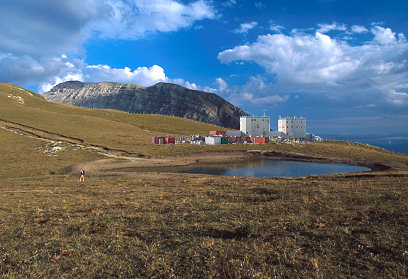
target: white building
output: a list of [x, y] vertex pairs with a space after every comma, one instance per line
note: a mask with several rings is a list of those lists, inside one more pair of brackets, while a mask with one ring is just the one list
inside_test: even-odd
[[240, 117], [240, 131], [252, 137], [258, 137], [260, 136], [265, 137], [269, 137], [270, 135], [270, 118], [268, 117], [264, 117], [247, 116], [243, 117]]
[[221, 143], [221, 137], [211, 136], [206, 136], [205, 139], [205, 144], [208, 145], [220, 145]]
[[295, 118], [282, 118], [278, 120], [278, 131], [283, 133], [284, 138], [285, 137], [292, 138], [306, 138], [306, 119], [304, 118], [299, 118], [293, 117]]

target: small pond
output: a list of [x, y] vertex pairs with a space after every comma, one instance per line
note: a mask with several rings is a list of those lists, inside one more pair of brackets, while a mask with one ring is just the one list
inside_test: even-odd
[[365, 171], [370, 171], [371, 169], [365, 167], [336, 163], [321, 163], [311, 162], [289, 161], [263, 160], [258, 160], [256, 161], [247, 161], [234, 163], [214, 164], [199, 164], [186, 166], [168, 167], [149, 169], [141, 169], [138, 171], [147, 171], [162, 172], [181, 173], [202, 174], [206, 174], [224, 176], [259, 177], [295, 177], [313, 175], [338, 174]]

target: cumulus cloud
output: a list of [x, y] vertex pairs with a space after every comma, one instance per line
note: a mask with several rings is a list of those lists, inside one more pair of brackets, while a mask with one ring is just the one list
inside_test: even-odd
[[150, 67], [139, 67], [133, 70], [128, 67], [122, 68], [113, 68], [107, 65], [89, 65], [84, 69], [82, 69], [84, 77], [87, 81], [94, 80], [112, 80], [117, 82], [128, 83], [136, 83], [145, 86], [151, 85], [158, 82], [168, 80], [165, 74], [163, 68], [157, 65], [154, 65]]
[[222, 78], [218, 78], [217, 77], [216, 82], [218, 89], [218, 91], [222, 91], [221, 92], [225, 91], [228, 87], [228, 83], [224, 80]]
[[107, 80], [122, 82], [137, 82], [141, 84], [148, 84], [154, 81], [165, 80], [164, 70], [160, 67], [140, 67], [134, 70], [127, 68], [120, 69], [112, 68], [106, 65], [88, 65], [81, 59], [62, 57], [61, 54], [66, 53], [71, 57], [84, 57], [83, 43], [96, 36], [103, 38], [134, 40], [156, 32], [171, 32], [190, 27], [197, 21], [214, 18], [217, 13], [208, 1], [202, 0], [191, 1], [187, 4], [176, 0], [107, 0], [103, 1], [87, 0], [68, 0], [64, 1], [44, 0], [40, 1], [14, 0], [2, 2], [0, 14], [0, 82], [13, 83], [25, 86], [42, 84], [40, 89], [48, 88], [56, 82], [70, 80], [74, 78], [86, 81]]
[[396, 42], [397, 40], [395, 34], [397, 34], [390, 29], [391, 28], [386, 28], [379, 26], [374, 26], [371, 30], [375, 37], [374, 36], [374, 41], [381, 44], [392, 44]]
[[[52, 59], [53, 67], [54, 71], [48, 73], [44, 73], [43, 81], [38, 87], [38, 91], [41, 93], [48, 91], [57, 84], [67, 81], [77, 80], [84, 82], [94, 82], [107, 81], [123, 83], [136, 84], [144, 86], [150, 86], [160, 82], [167, 82], [177, 84], [193, 90], [200, 90], [208, 92], [217, 92], [217, 89], [206, 86], [200, 86], [194, 83], [185, 80], [181, 78], [171, 78], [166, 75], [164, 69], [158, 65], [154, 65], [150, 67], [138, 67], [132, 70], [130, 67], [118, 68], [114, 68], [108, 65], [98, 64], [100, 65], [89, 65], [82, 59], [71, 59], [64, 55], [60, 56], [62, 57]], [[43, 69], [43, 70], [49, 66], [47, 63]]]
[[254, 29], [257, 25], [259, 23], [255, 22], [250, 22], [248, 23], [242, 23], [239, 28], [235, 29], [234, 31], [235, 33], [244, 34], [248, 33], [249, 30]]
[[334, 83], [339, 77], [351, 72], [358, 66], [358, 61], [345, 54], [341, 44], [328, 36], [317, 32], [314, 36], [310, 35], [293, 36], [293, 37], [282, 34], [271, 34], [259, 36], [257, 41], [254, 44], [238, 46], [219, 53], [218, 57], [221, 62], [228, 63], [234, 61], [253, 61], [265, 68], [270, 73], [277, 73], [281, 81], [287, 81], [304, 84], [313, 83]]
[[88, 65], [81, 59], [72, 60], [63, 55], [62, 57], [54, 60], [61, 65], [59, 65], [59, 71], [56, 75], [48, 77], [48, 82], [42, 83], [39, 88], [40, 93], [50, 90], [54, 86], [64, 81], [77, 80], [85, 82], [113, 81], [116, 82], [138, 84], [144, 86], [149, 86], [159, 82], [166, 82], [170, 79], [166, 75], [163, 68], [157, 65], [154, 65], [150, 67], [139, 67], [133, 70], [127, 67], [123, 68], [113, 68], [107, 65]]
[[38, 88], [39, 92], [44, 92], [49, 90], [54, 86], [62, 82], [73, 80], [77, 80], [87, 82], [112, 81], [117, 82], [138, 84], [144, 86], [149, 86], [159, 82], [174, 82], [193, 87], [195, 85], [181, 79], [171, 79], [167, 77], [162, 67], [155, 65], [148, 67], [138, 67], [133, 70], [128, 67], [120, 68], [113, 68], [108, 65], [88, 65], [83, 59], [75, 58], [70, 58], [65, 55], [59, 57], [49, 58], [45, 58], [37, 60], [28, 56], [17, 57], [12, 55], [0, 55], [0, 71], [2, 74], [2, 78], [7, 80], [7, 82], [17, 84], [26, 82], [39, 84]]
[[350, 45], [346, 41], [333, 38], [325, 34], [318, 32], [314, 34], [294, 33], [290, 35], [280, 34], [270, 34], [259, 36], [255, 43], [241, 45], [223, 51], [218, 54], [218, 59], [224, 63], [243, 61], [253, 61], [265, 69], [268, 74], [276, 76], [276, 82], [273, 89], [288, 92], [319, 92], [334, 96], [344, 96], [358, 92], [366, 94], [376, 92], [388, 100], [397, 99], [398, 95], [387, 93], [390, 88], [397, 90], [408, 87], [408, 44], [402, 33], [397, 38], [391, 29], [378, 26], [373, 26], [371, 30], [373, 37], [372, 41], [357, 45]]
[[[270, 34], [258, 36], [256, 41], [243, 45], [239, 45], [223, 51], [218, 54], [218, 59], [223, 63], [237, 63], [239, 68], [244, 62], [253, 62], [265, 69], [265, 74], [261, 77], [251, 77], [247, 84], [237, 87], [232, 87], [230, 93], [226, 98], [239, 105], [278, 104], [280, 108], [296, 100], [288, 96], [296, 95], [322, 105], [322, 109], [331, 106], [336, 107], [339, 111], [347, 107], [351, 109], [361, 111], [358, 107], [365, 106], [366, 109], [382, 113], [391, 109], [394, 113], [399, 113], [408, 107], [408, 100], [408, 43], [404, 34], [397, 34], [389, 28], [378, 26], [373, 26], [365, 32], [362, 28], [354, 28], [354, 32], [348, 33], [354, 37], [364, 33], [364, 39], [360, 40], [360, 44], [349, 44], [345, 38], [334, 38], [319, 32], [311, 33], [314, 29], [292, 32], [288, 35], [284, 34]], [[367, 32], [373, 39], [367, 41]]]
[[215, 11], [209, 3], [203, 0], [199, 0], [188, 4], [184, 4], [177, 1], [167, 0], [161, 0], [141, 1], [134, 0], [130, 1], [107, 1], [104, 10], [107, 17], [102, 18], [93, 21], [89, 23], [88, 28], [93, 31], [100, 33], [101, 37], [125, 39], [136, 39], [142, 37], [147, 33], [158, 32], [169, 32], [192, 26], [194, 22], [208, 18], [214, 18], [216, 14]]
[[79, 51], [83, 42], [91, 36], [96, 35], [105, 38], [136, 39], [144, 36], [148, 33], [161, 32], [169, 32], [192, 26], [197, 21], [209, 18], [214, 18], [216, 13], [213, 7], [207, 1], [199, 0], [186, 4], [173, 0], [153, 0], [149, 1], [133, 0], [108, 0], [104, 1], [84, 0], [68, 0], [64, 1], [44, 0], [40, 1], [14, 0], [3, 3], [0, 12], [0, 52], [11, 52], [16, 55], [25, 54], [33, 56], [48, 55]]

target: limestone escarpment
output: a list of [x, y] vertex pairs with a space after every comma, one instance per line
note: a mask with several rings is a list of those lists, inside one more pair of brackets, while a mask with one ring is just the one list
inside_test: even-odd
[[48, 100], [52, 102], [68, 104], [88, 108], [103, 108], [120, 110], [133, 113], [169, 115], [191, 119], [197, 121], [213, 124], [228, 128], [239, 129], [240, 121], [239, 117], [249, 115], [242, 110], [238, 108], [216, 94], [200, 91], [188, 89], [175, 84], [165, 83], [161, 83], [148, 87], [144, 87], [133, 84], [125, 84], [109, 82], [91, 83], [84, 83], [77, 81], [69, 81], [57, 85], [48, 92], [44, 93], [44, 97]]

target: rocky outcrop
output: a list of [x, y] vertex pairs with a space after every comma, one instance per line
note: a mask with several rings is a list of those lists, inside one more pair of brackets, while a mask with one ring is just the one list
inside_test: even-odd
[[69, 81], [57, 85], [48, 92], [44, 93], [44, 97], [48, 100], [52, 102], [68, 104], [88, 108], [103, 108], [120, 110], [133, 113], [146, 114], [153, 114], [168, 115], [180, 117], [217, 125], [227, 128], [240, 129], [239, 117], [249, 115], [219, 96], [215, 94], [185, 88], [175, 84], [165, 83], [161, 83], [148, 87], [144, 87], [133, 84], [125, 84], [109, 82], [91, 83], [85, 83], [77, 81]]

